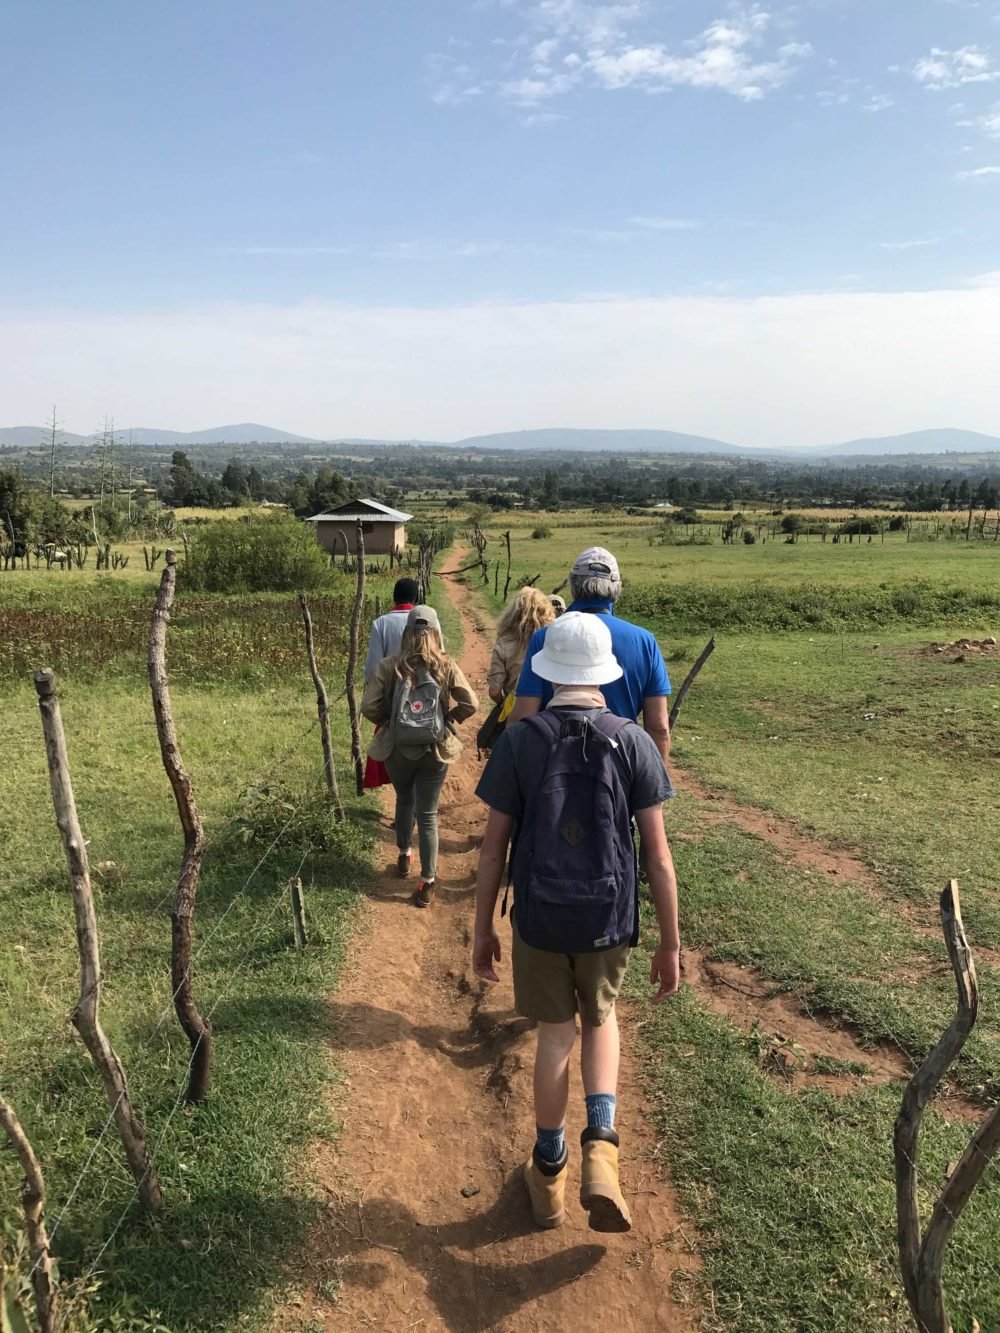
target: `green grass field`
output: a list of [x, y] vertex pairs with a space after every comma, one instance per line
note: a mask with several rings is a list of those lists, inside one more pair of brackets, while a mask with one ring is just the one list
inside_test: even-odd
[[[609, 546], [619, 558], [626, 587], [622, 612], [650, 626], [662, 642], [675, 690], [712, 632], [718, 645], [684, 706], [673, 747], [679, 795], [666, 814], [680, 881], [683, 943], [718, 964], [751, 967], [740, 984], [799, 997], [804, 1015], [829, 1024], [855, 1037], [862, 1070], [867, 1050], [897, 1050], [906, 1069], [922, 1059], [954, 1014], [954, 986], [937, 923], [937, 897], [947, 878], [958, 876], [973, 950], [1000, 947], [1000, 859], [992, 833], [1000, 821], [1000, 795], [988, 776], [997, 761], [1000, 661], [997, 651], [935, 653], [930, 644], [998, 634], [1000, 551], [987, 542], [912, 542], [899, 535], [851, 544], [653, 545], [649, 523], [631, 517], [575, 514], [515, 516], [513, 569], [549, 591], [562, 582], [575, 555], [590, 543]], [[662, 1135], [662, 1159], [699, 1229], [710, 1297], [706, 1328], [747, 1333], [909, 1328], [896, 1260], [891, 1136], [902, 1084], [851, 1077], [837, 1096], [822, 1086], [796, 1085], [777, 1074], [768, 1054], [787, 1042], [780, 1015], [751, 1031], [709, 1008], [688, 988], [679, 1002], [648, 1013], [642, 1028], [647, 1077]], [[953, 1236], [945, 1276], [956, 1330], [1000, 1328], [1000, 1171], [991, 1170]], [[1000, 1094], [1000, 973], [993, 954], [978, 961], [984, 1017], [950, 1078], [950, 1087], [985, 1108]], [[769, 836], [714, 817], [711, 802], [685, 792], [685, 773], [744, 805], [794, 822], [806, 852], [794, 861]], [[921, 1181], [925, 1207], [970, 1133], [948, 1104], [928, 1113]], [[808, 847], [853, 852], [868, 868], [863, 881], [807, 867]], [[645, 1004], [641, 965], [632, 970], [634, 1003]], [[491, 580], [479, 593], [491, 613], [498, 609]], [[552, 536], [531, 539], [539, 524]]]
[[[854, 1038], [856, 1057], [809, 1056], [806, 1079], [785, 1079], [771, 1057], [787, 1045], [779, 1014], [748, 1030], [686, 987], [679, 1001], [642, 1015], [643, 1062], [664, 1165], [678, 1188], [704, 1258], [702, 1304], [709, 1333], [821, 1333], [909, 1327], [894, 1255], [891, 1131], [902, 1087], [862, 1073], [881, 1050], [895, 1051], [903, 1070], [920, 1060], [953, 1014], [953, 985], [937, 930], [936, 897], [946, 878], [958, 876], [973, 948], [1000, 950], [996, 767], [1000, 658], [995, 651], [934, 653], [931, 643], [998, 633], [1000, 546], [959, 541], [700, 545], [656, 545], [659, 526], [624, 514], [513, 514], [512, 585], [538, 574], [540, 588], [556, 588], [581, 548], [599, 542], [616, 551], [627, 584], [624, 609], [658, 633], [676, 688], [711, 632], [718, 648], [688, 698], [674, 742], [679, 795], [666, 814], [680, 877], [684, 943], [714, 965], [746, 969], [738, 983], [794, 997], [806, 1018]], [[12, 925], [0, 946], [1, 1050], [8, 1089], [47, 1169], [54, 1223], [91, 1151], [95, 1160], [60, 1223], [56, 1246], [68, 1281], [84, 1275], [131, 1200], [131, 1185], [112, 1137], [98, 1138], [107, 1110], [68, 1017], [76, 991], [71, 901], [50, 803], [30, 667], [50, 660], [58, 670], [81, 816], [94, 871], [108, 974], [104, 1015], [150, 1129], [171, 1207], [164, 1221], [148, 1224], [134, 1206], [100, 1266], [108, 1273], [90, 1303], [93, 1329], [264, 1328], [289, 1255], [307, 1233], [313, 1209], [300, 1175], [303, 1144], [337, 1131], [317, 1092], [338, 1078], [325, 1050], [323, 1008], [356, 917], [356, 881], [366, 872], [372, 803], [357, 805], [356, 835], [336, 835], [315, 811], [320, 756], [296, 610], [289, 596], [179, 595], [169, 641], [178, 729], [211, 838], [198, 911], [197, 985], [219, 1030], [212, 1102], [195, 1113], [175, 1109], [187, 1054], [169, 1011], [167, 896], [176, 878], [181, 837], [155, 743], [142, 655], [156, 578], [131, 566], [123, 574], [40, 570], [0, 575], [0, 724], [10, 780], [0, 794], [0, 904]], [[921, 1192], [925, 1206], [969, 1134], [956, 1109], [989, 1105], [1000, 1091], [1000, 967], [980, 956], [983, 1019], [948, 1082], [949, 1099], [928, 1114]], [[1000, 1173], [991, 1169], [953, 1236], [945, 1275], [956, 1333], [1000, 1328]], [[794, 860], [769, 836], [719, 817], [685, 777], [795, 825], [806, 851]], [[321, 663], [336, 694], [342, 676], [349, 580], [313, 600]], [[305, 955], [293, 952], [283, 886], [310, 841], [327, 832], [333, 845], [306, 858], [304, 873], [313, 937]], [[852, 851], [865, 866], [864, 877], [810, 870], [807, 849]], [[0, 1177], [9, 1254], [18, 1174], [3, 1154]], [[460, 650], [460, 621], [439, 595], [450, 649]], [[335, 737], [345, 791], [350, 786], [344, 729]], [[485, 616], [500, 609], [490, 587], [476, 581]], [[635, 1005], [644, 1004], [641, 961], [631, 971]], [[844, 1075], [835, 1092], [818, 1075]]]
[[[144, 642], [157, 574], [140, 580], [41, 570], [4, 576], [0, 589], [0, 709], [4, 766], [11, 778], [0, 797], [0, 909], [8, 926], [0, 951], [0, 1049], [5, 1089], [30, 1135], [46, 1173], [56, 1253], [71, 1292], [100, 1256], [98, 1285], [78, 1310], [80, 1329], [222, 1329], [266, 1326], [270, 1305], [282, 1287], [287, 1260], [306, 1235], [314, 1212], [301, 1164], [306, 1145], [337, 1130], [320, 1090], [339, 1077], [328, 1055], [326, 1005], [357, 912], [357, 886], [370, 869], [376, 805], [354, 799], [345, 706], [334, 708], [336, 756], [351, 822], [335, 826], [322, 799], [322, 757], [297, 608], [291, 595], [185, 597], [182, 584], [167, 639], [177, 728], [208, 836], [195, 924], [195, 991], [217, 1034], [211, 1099], [194, 1113], [178, 1103], [189, 1055], [171, 1007], [169, 909], [180, 863], [182, 836], [159, 754], [145, 673]], [[161, 1221], [144, 1219], [114, 1131], [102, 1136], [108, 1113], [97, 1077], [68, 1019], [78, 988], [72, 900], [49, 793], [38, 708], [29, 669], [55, 664], [81, 822], [87, 839], [103, 948], [103, 1022], [126, 1067], [137, 1110], [145, 1120], [168, 1205]], [[320, 661], [333, 698], [342, 691], [349, 591], [346, 586], [311, 599]], [[18, 1220], [18, 1170], [11, 1154], [2, 1153], [0, 1167], [4, 1252], [10, 1262]], [[293, 950], [286, 880], [301, 867], [311, 938], [304, 953]]]

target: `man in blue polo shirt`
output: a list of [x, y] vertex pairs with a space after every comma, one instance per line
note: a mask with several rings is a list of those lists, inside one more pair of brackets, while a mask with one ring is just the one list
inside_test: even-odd
[[[622, 677], [602, 688], [609, 711], [635, 722], [642, 716], [643, 726], [655, 743], [664, 762], [668, 759], [670, 740], [668, 704], [671, 687], [665, 663], [656, 639], [648, 630], [617, 617], [613, 610], [621, 594], [622, 585], [618, 564], [614, 556], [604, 548], [592, 547], [582, 553], [573, 564], [569, 579], [573, 600], [568, 610], [594, 613], [602, 616], [611, 634], [613, 654], [623, 669]], [[508, 726], [539, 711], [551, 701], [552, 687], [532, 670], [532, 659], [542, 648], [546, 631], [545, 627], [536, 631], [529, 642], [516, 692], [516, 701]]]

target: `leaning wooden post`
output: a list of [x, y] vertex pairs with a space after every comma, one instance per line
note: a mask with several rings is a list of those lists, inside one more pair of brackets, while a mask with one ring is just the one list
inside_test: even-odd
[[358, 520], [356, 531], [357, 582], [350, 627], [349, 653], [346, 677], [346, 690], [349, 709], [352, 740], [352, 754], [355, 770], [357, 795], [362, 795], [364, 788], [364, 761], [361, 742], [360, 717], [355, 683], [360, 639], [361, 621], [364, 605], [365, 577], [365, 559], [362, 521]]
[[976, 1131], [938, 1198], [922, 1237], [918, 1205], [918, 1170], [919, 1134], [923, 1112], [951, 1063], [958, 1056], [974, 1026], [978, 1013], [978, 989], [974, 964], [964, 929], [957, 880], [951, 880], [940, 896], [940, 910], [946, 945], [957, 985], [957, 1011], [953, 1021], [907, 1085], [894, 1131], [898, 1245], [905, 1293], [920, 1333], [951, 1333], [952, 1327], [946, 1309], [941, 1276], [945, 1251], [950, 1235], [975, 1187], [1000, 1146], [1000, 1104], [993, 1109]]
[[319, 673], [316, 659], [312, 621], [305, 594], [300, 594], [298, 599], [303, 618], [309, 667], [316, 692], [322, 749], [324, 760], [324, 771], [329, 801], [338, 820], [344, 819], [344, 809], [337, 784], [330, 726], [329, 705], [326, 687]]
[[705, 663], [714, 651], [716, 644], [714, 634], [693, 665], [680, 688], [674, 703], [670, 711], [668, 725], [672, 730], [675, 724], [685, 697], [688, 691]]
[[189, 775], [183, 766], [173, 716], [166, 669], [166, 632], [176, 585], [176, 552], [168, 549], [150, 625], [147, 665], [162, 762], [173, 792], [184, 837], [184, 850], [171, 915], [171, 975], [174, 1005], [178, 1020], [189, 1041], [192, 1053], [185, 1099], [189, 1104], [204, 1101], [209, 1085], [212, 1051], [211, 1027], [201, 1016], [194, 1001], [191, 975], [192, 927], [205, 838]]
[[45, 1186], [41, 1169], [32, 1147], [12, 1107], [4, 1098], [0, 1096], [0, 1123], [19, 1158], [24, 1176], [21, 1193], [25, 1229], [32, 1266], [31, 1275], [35, 1298], [38, 1321], [42, 1333], [56, 1333], [59, 1323], [58, 1292], [49, 1251], [49, 1241], [44, 1217], [45, 1203]]
[[308, 942], [305, 922], [305, 916], [301, 878], [297, 875], [289, 879], [289, 888], [292, 912], [294, 940], [296, 949], [303, 950]]
[[503, 598], [505, 605], [508, 597], [511, 580], [512, 557], [511, 544], [511, 534], [509, 530], [503, 535], [505, 543], [507, 555], [506, 574]]
[[40, 708], [54, 808], [70, 873], [80, 964], [80, 998], [70, 1017], [96, 1066], [142, 1200], [152, 1210], [161, 1209], [163, 1201], [160, 1184], [148, 1151], [144, 1128], [131, 1106], [124, 1069], [100, 1024], [101, 976], [99, 936], [89, 873], [86, 845], [78, 819], [54, 674], [49, 668], [35, 673], [34, 681]]

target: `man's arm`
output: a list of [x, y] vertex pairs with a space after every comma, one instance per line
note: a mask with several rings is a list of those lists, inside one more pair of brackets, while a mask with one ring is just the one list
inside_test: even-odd
[[660, 940], [651, 962], [650, 984], [659, 986], [653, 1002], [658, 1003], [677, 992], [679, 984], [679, 964], [680, 942], [678, 921], [676, 876], [663, 824], [662, 804], [635, 812], [651, 896], [659, 925]]
[[643, 699], [642, 714], [644, 729], [654, 742], [662, 760], [666, 763], [670, 751], [669, 700], [667, 696], [651, 696]]
[[486, 981], [495, 982], [499, 980], [493, 964], [501, 958], [500, 941], [494, 926], [494, 915], [514, 821], [512, 817], [490, 809], [479, 857], [476, 890], [476, 909], [473, 952], [473, 968], [475, 975]]
[[364, 679], [367, 683], [374, 676], [376, 669], [384, 654], [381, 633], [380, 619], [376, 619], [373, 623], [370, 634], [369, 646], [364, 669]]

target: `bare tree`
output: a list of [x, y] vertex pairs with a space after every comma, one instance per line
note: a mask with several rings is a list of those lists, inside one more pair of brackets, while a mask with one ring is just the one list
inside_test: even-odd
[[176, 553], [169, 548], [152, 616], [148, 646], [147, 665], [162, 761], [172, 788], [184, 837], [184, 851], [171, 916], [172, 938], [171, 967], [175, 1012], [192, 1049], [186, 1100], [189, 1104], [204, 1101], [209, 1085], [213, 1041], [210, 1025], [202, 1018], [194, 1000], [192, 982], [192, 925], [205, 841], [205, 837], [191, 782], [182, 761], [171, 705], [166, 666], [166, 632], [176, 585]]
[[133, 432], [130, 427], [129, 434], [127, 458], [128, 466], [128, 486], [127, 509], [127, 519], [131, 528], [132, 518], [133, 482], [133, 451], [134, 445]]
[[301, 593], [298, 599], [304, 622], [307, 655], [311, 675], [316, 692], [318, 713], [324, 762], [324, 771], [329, 801], [338, 820], [344, 819], [344, 808], [340, 798], [335, 769], [329, 714], [329, 703], [325, 684], [319, 672], [316, 657], [312, 621], [306, 597]]
[[149, 1154], [144, 1128], [133, 1110], [123, 1067], [100, 1023], [101, 975], [99, 938], [85, 841], [78, 819], [54, 674], [49, 668], [36, 673], [34, 679], [40, 707], [54, 809], [70, 872], [80, 963], [80, 998], [70, 1017], [98, 1070], [131, 1169], [144, 1203], [152, 1210], [161, 1209], [163, 1200], [159, 1181]]
[[49, 449], [49, 492], [51, 498], [55, 496], [55, 476], [57, 449], [60, 442], [60, 432], [56, 406], [53, 404], [51, 419], [46, 428], [46, 437]]
[[31, 1144], [10, 1104], [0, 1095], [0, 1123], [19, 1158], [24, 1177], [21, 1196], [29, 1253], [32, 1263], [31, 1279], [35, 1295], [36, 1309], [41, 1333], [56, 1333], [58, 1326], [58, 1295], [53, 1268], [49, 1252], [49, 1241], [44, 1217], [45, 1203], [45, 1186], [41, 1169]]
[[918, 1205], [918, 1166], [919, 1136], [923, 1112], [952, 1062], [957, 1058], [976, 1022], [979, 1004], [978, 987], [973, 959], [964, 929], [957, 880], [951, 880], [940, 896], [940, 911], [945, 940], [957, 987], [956, 1017], [907, 1085], [894, 1131], [898, 1242], [904, 1289], [920, 1333], [951, 1333], [952, 1327], [946, 1311], [942, 1281], [943, 1256], [953, 1229], [987, 1167], [1000, 1148], [1000, 1105], [995, 1106], [973, 1135], [935, 1203], [927, 1228], [922, 1233]]

